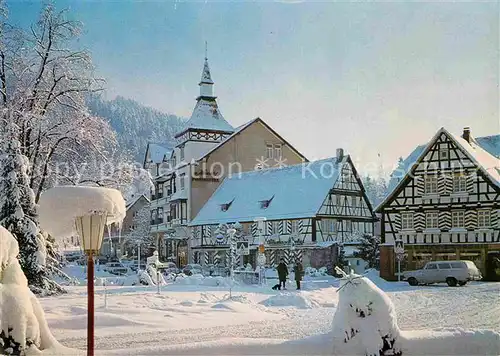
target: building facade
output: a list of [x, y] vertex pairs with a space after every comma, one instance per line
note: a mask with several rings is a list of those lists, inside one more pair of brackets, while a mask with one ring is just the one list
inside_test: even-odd
[[257, 249], [261, 238], [255, 218], [265, 218], [264, 228], [261, 232], [265, 242], [267, 264], [274, 267], [282, 257], [288, 264], [300, 260], [305, 267], [326, 267], [331, 270], [337, 258], [337, 247], [341, 243], [346, 245], [356, 243], [361, 234], [372, 234], [375, 217], [359, 177], [349, 156], [343, 154], [343, 150], [338, 150], [338, 157], [279, 168], [272, 168], [243, 173], [240, 175], [226, 178], [202, 208], [190, 225], [193, 230], [192, 246], [194, 262], [204, 265], [218, 264], [224, 266], [229, 262], [230, 248], [227, 235], [220, 235], [221, 225], [238, 226], [239, 233], [236, 238], [240, 241], [248, 241], [250, 248], [250, 255], [239, 257], [238, 263], [242, 265], [250, 262], [255, 268]]
[[384, 201], [375, 210], [381, 214], [381, 277], [390, 280], [395, 280], [395, 261], [393, 247], [395, 239], [402, 239], [405, 247], [406, 258], [403, 262], [403, 269], [421, 269], [429, 260], [449, 260], [462, 259], [474, 261], [487, 280], [500, 280], [500, 169], [499, 161], [500, 151], [500, 135], [477, 138], [473, 138], [469, 128], [465, 128], [461, 136], [453, 135], [443, 128], [425, 145], [418, 146], [400, 166], [399, 171], [394, 173], [389, 186], [390, 192]]
[[206, 58], [200, 83], [200, 91], [193, 113], [183, 129], [176, 135], [177, 145], [171, 149], [160, 144], [148, 144], [144, 165], [154, 178], [154, 188], [151, 192], [151, 233], [156, 236], [160, 259], [174, 261], [180, 266], [187, 264], [191, 259], [191, 251], [189, 247], [191, 234], [188, 224], [200, 210], [212, 194], [226, 177], [243, 172], [253, 170], [260, 164], [267, 166], [276, 166], [283, 163], [294, 164], [308, 160], [287, 142], [259, 117], [237, 128], [233, 128], [223, 117], [218, 107], [216, 98], [213, 93], [214, 85]]
[[109, 227], [109, 232], [105, 230], [105, 234], [100, 252], [102, 256], [119, 258], [123, 255], [132, 255], [132, 250], [136, 250], [137, 246], [132, 240], [138, 240], [143, 238], [143, 236], [135, 236], [135, 233], [140, 233], [145, 235], [149, 233], [147, 226], [147, 215], [143, 219], [141, 216], [143, 209], [149, 209], [150, 199], [144, 195], [137, 195], [136, 197], [132, 196], [126, 203], [126, 215], [120, 227], [114, 224]]

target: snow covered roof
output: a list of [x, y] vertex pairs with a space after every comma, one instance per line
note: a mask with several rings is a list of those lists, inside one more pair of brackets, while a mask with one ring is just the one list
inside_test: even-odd
[[146, 195], [142, 194], [143, 195], [138, 195], [134, 197], [133, 196], [130, 200], [126, 201], [126, 210], [130, 209], [133, 206], [142, 198], [146, 199], [147, 202], [149, 202], [149, 198]]
[[172, 149], [165, 146], [165, 145], [154, 143], [148, 143], [148, 145], [146, 155], [146, 157], [149, 151], [149, 155], [150, 159], [153, 163], [160, 163], [164, 161], [166, 157], [168, 158], [171, 154], [172, 153]]
[[[332, 158], [280, 168], [275, 168], [246, 172], [226, 178], [203, 207], [190, 225], [207, 225], [232, 222], [246, 222], [253, 221], [255, 217], [265, 217], [269, 220], [277, 220], [312, 217], [316, 215], [330, 190], [337, 180], [342, 166], [348, 158], [347, 154], [341, 163], [337, 163], [336, 158]], [[231, 203], [226, 211], [221, 210], [221, 205]], [[269, 201], [268, 208], [262, 208], [261, 202]]]
[[39, 219], [41, 228], [55, 238], [70, 237], [76, 235], [75, 222], [75, 217], [87, 215], [92, 211], [104, 211], [107, 215], [107, 224], [117, 223], [121, 224], [126, 214], [125, 202], [122, 195], [118, 190], [107, 188], [83, 186], [57, 186], [43, 192], [39, 200]]
[[389, 200], [393, 193], [402, 183], [405, 177], [427, 152], [441, 134], [444, 133], [454, 141], [456, 145], [466, 153], [472, 161], [476, 163], [492, 180], [496, 184], [500, 187], [500, 163], [499, 159], [500, 147], [500, 135], [496, 135], [476, 138], [472, 138], [470, 143], [460, 136], [449, 133], [445, 128], [441, 128], [427, 144], [417, 146], [412, 152], [392, 174], [388, 186], [388, 193], [385, 199], [379, 204], [375, 210], [377, 211]]
[[175, 136], [179, 136], [188, 129], [194, 129], [216, 131], [233, 132], [234, 128], [224, 119], [219, 109], [215, 98], [209, 99], [201, 97], [199, 98], [191, 116], [182, 130]]
[[461, 137], [456, 135], [451, 135], [455, 140], [459, 146], [461, 146], [473, 161], [478, 165], [483, 168], [493, 181], [500, 187], [500, 162], [499, 158], [495, 157], [484, 149], [478, 144], [477, 145], [477, 140], [473, 139], [470, 143]]
[[500, 158], [500, 133], [499, 135], [495, 135], [475, 138], [475, 140], [480, 147], [492, 155], [498, 158]]

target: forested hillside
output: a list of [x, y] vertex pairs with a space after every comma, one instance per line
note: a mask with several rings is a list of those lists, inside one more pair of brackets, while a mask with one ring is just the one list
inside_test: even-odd
[[166, 145], [174, 146], [174, 136], [183, 126], [184, 119], [180, 118], [175, 115], [167, 114], [141, 104], [133, 100], [124, 98], [119, 96], [112, 100], [104, 100], [100, 95], [93, 95], [88, 97], [87, 102], [88, 107], [92, 114], [108, 120], [113, 129], [116, 131], [120, 147], [129, 150], [132, 154], [135, 160], [142, 162], [147, 144], [149, 142], [162, 143]]

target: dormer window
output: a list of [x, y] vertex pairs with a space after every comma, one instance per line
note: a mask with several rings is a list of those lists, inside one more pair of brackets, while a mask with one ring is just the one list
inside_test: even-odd
[[231, 202], [221, 204], [220, 207], [221, 207], [221, 211], [225, 212], [226, 211], [229, 209], [233, 201], [229, 201]]
[[260, 205], [260, 208], [263, 209], [267, 209], [269, 206], [271, 202], [274, 197], [275, 196], [271, 197], [271, 198], [267, 200], [263, 200], [259, 201]]

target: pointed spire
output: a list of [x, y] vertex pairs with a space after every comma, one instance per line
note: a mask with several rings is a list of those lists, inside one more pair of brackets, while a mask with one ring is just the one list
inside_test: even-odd
[[213, 85], [214, 83], [211, 77], [211, 75], [208, 63], [208, 46], [206, 41], [205, 44], [205, 57], [203, 69], [200, 82], [199, 84], [200, 88], [200, 97], [213, 97]]

